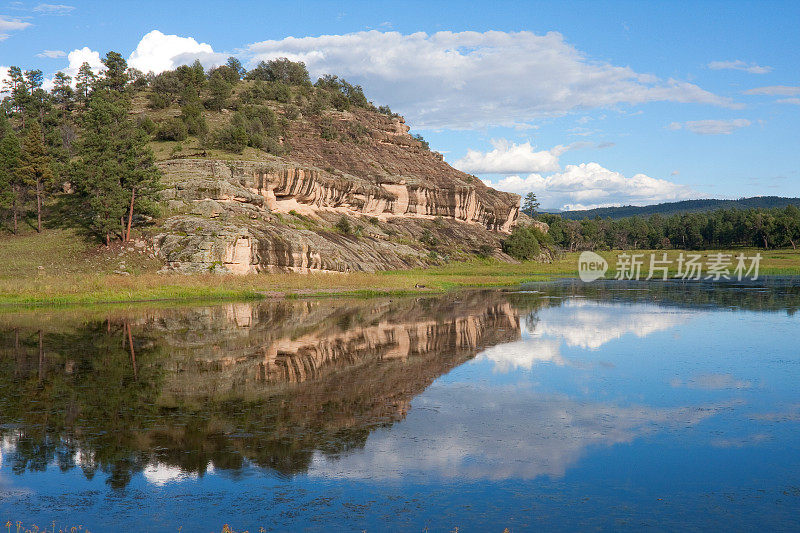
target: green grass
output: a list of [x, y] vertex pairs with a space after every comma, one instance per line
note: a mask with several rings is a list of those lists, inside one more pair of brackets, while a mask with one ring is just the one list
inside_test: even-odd
[[[406, 294], [417, 292], [441, 292], [460, 288], [510, 286], [528, 282], [577, 276], [578, 253], [569, 253], [552, 263], [525, 262], [514, 264], [488, 259], [476, 259], [423, 269], [369, 273], [258, 274], [245, 276], [157, 274], [162, 263], [147, 254], [118, 245], [109, 250], [89, 243], [69, 230], [47, 230], [42, 234], [30, 233], [19, 236], [0, 237], [0, 304], [17, 306], [116, 303], [151, 301], [185, 302], [257, 299], [274, 297], [347, 295], [357, 297]], [[773, 250], [741, 249], [730, 253], [762, 254], [760, 275], [800, 276], [800, 252], [793, 250]], [[606, 277], [612, 277], [618, 254], [631, 252], [609, 251], [601, 253], [609, 263], [610, 271]], [[129, 275], [115, 274], [122, 260]], [[680, 251], [668, 251], [668, 256], [674, 263]], [[648, 259], [650, 251], [637, 251]], [[663, 251], [653, 251], [660, 257]]]

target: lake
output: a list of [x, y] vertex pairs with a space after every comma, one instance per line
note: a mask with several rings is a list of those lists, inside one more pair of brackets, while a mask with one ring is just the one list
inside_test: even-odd
[[0, 526], [63, 530], [76, 526], [93, 531], [221, 531], [225, 523], [237, 531], [418, 531], [643, 530], [798, 530], [800, 517], [800, 288], [790, 279], [763, 284], [558, 282], [505, 290], [468, 291], [443, 295], [363, 299], [295, 299], [200, 306], [146, 306], [1, 312], [0, 323]]

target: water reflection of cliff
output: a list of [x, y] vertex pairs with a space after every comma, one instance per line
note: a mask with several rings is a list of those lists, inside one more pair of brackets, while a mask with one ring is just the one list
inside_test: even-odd
[[[0, 459], [18, 473], [52, 467], [82, 469], [88, 477], [102, 470], [113, 487], [123, 487], [139, 471], [154, 482], [255, 465], [283, 474], [344, 472], [355, 477], [391, 476], [403, 471], [452, 472], [477, 477], [561, 475], [592, 446], [612, 446], [655, 432], [691, 426], [731, 405], [727, 403], [661, 408], [604, 401], [596, 403], [521, 387], [505, 389], [483, 384], [438, 384], [419, 397], [437, 378], [480, 353], [498, 372], [531, 368], [540, 363], [573, 368], [575, 363], [562, 348], [596, 351], [624, 337], [655, 335], [677, 327], [710, 307], [795, 312], [800, 298], [797, 287], [759, 288], [613, 284], [565, 285], [537, 285], [533, 291], [478, 291], [445, 296], [349, 301], [322, 300], [237, 303], [209, 307], [77, 312], [59, 311], [0, 315]], [[725, 387], [739, 382], [706, 375], [706, 382]], [[426, 409], [408, 411], [414, 397]], [[405, 420], [390, 432], [376, 430]]]
[[289, 474], [305, 470], [315, 450], [330, 454], [362, 446], [371, 430], [404, 418], [411, 400], [438, 377], [477, 354], [481, 349], [520, 337], [517, 314], [500, 293], [477, 293], [450, 297], [359, 301], [344, 305], [330, 301], [287, 301], [253, 304], [232, 304], [199, 309], [172, 309], [112, 313], [103, 320], [101, 316], [54, 317], [43, 314], [4, 318], [0, 339], [0, 431], [15, 451], [4, 454], [17, 472], [42, 469], [55, 462], [62, 468], [80, 467], [91, 477], [98, 470], [106, 471], [113, 486], [124, 486], [133, 474], [156, 464], [202, 475], [211, 464], [216, 468], [239, 468], [248, 462]]
[[427, 378], [434, 378], [477, 353], [481, 348], [512, 340], [519, 336], [518, 320], [510, 305], [499, 293], [479, 294], [474, 293], [448, 298], [423, 298], [368, 301], [343, 306], [321, 301], [288, 301], [262, 305], [234, 304], [149, 319], [143, 326], [146, 330], [157, 332], [169, 354], [166, 391], [181, 397], [205, 396], [235, 390], [239, 393], [263, 390], [265, 385], [294, 384], [323, 379], [342, 370], [353, 372], [356, 368], [398, 360], [397, 368], [407, 367], [405, 374], [411, 379], [411, 368], [424, 367]]

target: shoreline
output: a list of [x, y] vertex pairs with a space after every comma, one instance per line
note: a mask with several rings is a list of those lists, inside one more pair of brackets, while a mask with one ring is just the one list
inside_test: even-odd
[[[158, 274], [152, 271], [129, 274], [64, 272], [0, 278], [0, 310], [9, 311], [18, 308], [47, 308], [75, 306], [139, 304], [144, 303], [193, 303], [294, 298], [346, 297], [359, 298], [421, 294], [438, 294], [458, 289], [504, 287], [539, 281], [578, 277], [578, 252], [571, 252], [550, 263], [525, 262], [521, 263], [505, 263], [491, 259], [449, 263], [424, 269], [373, 272], [288, 274], [255, 274], [244, 276], [225, 274]], [[761, 253], [763, 257], [758, 277], [777, 276], [800, 276], [800, 252], [795, 250], [736, 249], [725, 253]], [[606, 277], [612, 277], [618, 254], [664, 254], [663, 250], [599, 252], [611, 265]], [[677, 257], [681, 250], [669, 250], [668, 257]], [[688, 253], [717, 254], [719, 249]]]

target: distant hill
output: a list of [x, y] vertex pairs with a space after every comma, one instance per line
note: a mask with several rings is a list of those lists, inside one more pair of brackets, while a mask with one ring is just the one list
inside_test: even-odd
[[690, 200], [664, 203], [647, 206], [630, 206], [612, 207], [570, 211], [550, 212], [560, 214], [567, 219], [577, 220], [596, 217], [616, 219], [635, 216], [648, 216], [657, 214], [666, 216], [683, 213], [712, 211], [718, 209], [737, 208], [741, 209], [752, 208], [780, 208], [790, 205], [800, 206], [800, 198], [794, 198], [771, 196], [760, 196], [756, 197], [744, 198], [736, 200], [708, 199]]

